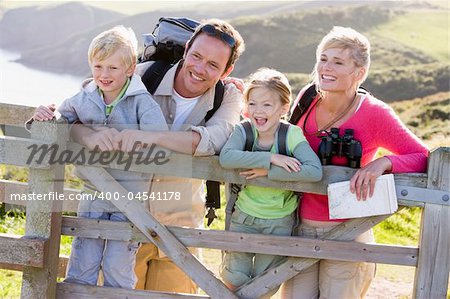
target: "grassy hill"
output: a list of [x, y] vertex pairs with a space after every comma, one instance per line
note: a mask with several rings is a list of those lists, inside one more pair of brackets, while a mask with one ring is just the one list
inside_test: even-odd
[[[0, 22], [0, 46], [22, 52], [21, 63], [36, 68], [54, 72], [87, 76], [89, 72], [86, 60], [86, 52], [91, 39], [100, 32], [118, 24], [132, 27], [138, 36], [150, 32], [161, 16], [186, 16], [196, 19], [212, 16], [228, 19], [242, 34], [246, 42], [246, 51], [238, 62], [232, 76], [245, 77], [262, 66], [272, 67], [289, 74], [294, 91], [298, 91], [308, 78], [315, 61], [315, 49], [321, 38], [335, 25], [350, 26], [367, 35], [372, 42], [372, 65], [368, 80], [365, 84], [376, 96], [388, 102], [403, 99], [411, 99], [449, 90], [450, 73], [448, 51], [448, 7], [438, 7], [435, 2], [414, 2], [392, 1], [387, 2], [345, 1], [296, 1], [292, 2], [220, 2], [183, 5], [169, 9], [156, 5], [151, 12], [148, 4], [129, 4], [140, 14], [126, 15], [80, 3], [68, 3], [41, 8], [31, 7], [12, 9], [6, 12]], [[116, 10], [121, 6], [115, 2], [111, 7]], [[27, 22], [32, 16], [34, 21]]]

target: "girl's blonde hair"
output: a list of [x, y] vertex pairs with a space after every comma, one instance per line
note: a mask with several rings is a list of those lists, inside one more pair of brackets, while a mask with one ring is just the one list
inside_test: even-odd
[[250, 76], [249, 81], [246, 88], [244, 92], [244, 100], [247, 104], [249, 100], [249, 95], [251, 91], [255, 88], [260, 87], [264, 87], [273, 93], [278, 95], [282, 105], [286, 104], [290, 105], [292, 101], [292, 92], [291, 87], [287, 78], [284, 74], [276, 70], [268, 68], [260, 68], [254, 73]]
[[101, 60], [103, 60], [114, 54], [119, 49], [123, 50], [123, 63], [128, 67], [136, 63], [138, 54], [137, 49], [138, 42], [134, 32], [131, 28], [126, 28], [120, 25], [105, 31], [96, 36], [92, 41], [89, 47], [88, 54], [88, 61], [91, 66], [94, 58]]
[[362, 79], [358, 82], [358, 86], [364, 82], [367, 77], [371, 61], [370, 56], [370, 42], [364, 35], [349, 27], [334, 26], [332, 30], [328, 34], [324, 36], [317, 48], [316, 53], [316, 64], [312, 73], [312, 78], [317, 87], [318, 86], [319, 80], [317, 71], [317, 67], [322, 53], [326, 50], [332, 48], [349, 49], [351, 57], [357, 67], [362, 67], [366, 70]]

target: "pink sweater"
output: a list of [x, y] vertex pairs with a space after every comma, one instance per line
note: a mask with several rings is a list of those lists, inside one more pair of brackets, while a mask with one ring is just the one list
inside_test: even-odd
[[[392, 109], [385, 103], [371, 96], [365, 96], [364, 100], [355, 114], [340, 126], [340, 136], [344, 134], [345, 129], [354, 129], [354, 138], [361, 142], [362, 148], [361, 168], [375, 159], [375, 155], [378, 149], [383, 148], [393, 153], [387, 156], [392, 162], [392, 173], [421, 172], [426, 172], [427, 165], [428, 149], [401, 121]], [[328, 206], [328, 197], [324, 195], [305, 193], [300, 205], [299, 214], [301, 218], [319, 221], [337, 221], [329, 219]], [[316, 98], [312, 104], [314, 106], [308, 116], [305, 130], [309, 133], [318, 131], [315, 114], [316, 106], [314, 105]], [[313, 150], [317, 153], [321, 139], [305, 132], [305, 136]], [[346, 157], [332, 157], [332, 165], [346, 165]], [[297, 125], [303, 127], [306, 114], [299, 120]]]

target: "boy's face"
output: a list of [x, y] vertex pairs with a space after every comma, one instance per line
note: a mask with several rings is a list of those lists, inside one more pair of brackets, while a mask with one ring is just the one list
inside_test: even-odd
[[194, 41], [191, 47], [187, 49], [182, 67], [178, 73], [175, 82], [175, 90], [181, 95], [189, 98], [199, 96], [205, 93], [209, 88], [214, 87], [218, 80], [226, 77], [233, 70], [233, 66], [225, 69], [232, 50], [228, 45], [218, 38], [201, 33]]
[[129, 66], [125, 65], [123, 58], [125, 54], [124, 51], [119, 49], [104, 60], [100, 60], [94, 57], [92, 60], [91, 71], [95, 82], [102, 92], [103, 92], [105, 103], [108, 104], [112, 103], [116, 98], [129, 77], [134, 73], [135, 65]]

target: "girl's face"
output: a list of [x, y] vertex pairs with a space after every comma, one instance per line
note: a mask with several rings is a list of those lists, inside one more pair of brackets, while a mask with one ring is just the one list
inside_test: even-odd
[[279, 95], [265, 87], [255, 87], [249, 93], [246, 107], [248, 116], [260, 135], [275, 134], [281, 118], [289, 111], [289, 104], [282, 104], [281, 100]]
[[351, 50], [338, 48], [330, 48], [323, 51], [320, 56], [320, 60], [317, 63], [317, 67], [316, 71], [318, 75], [320, 89], [324, 91], [333, 92], [350, 90], [355, 87], [358, 82], [362, 77], [363, 69], [356, 66], [354, 61], [351, 57]]

